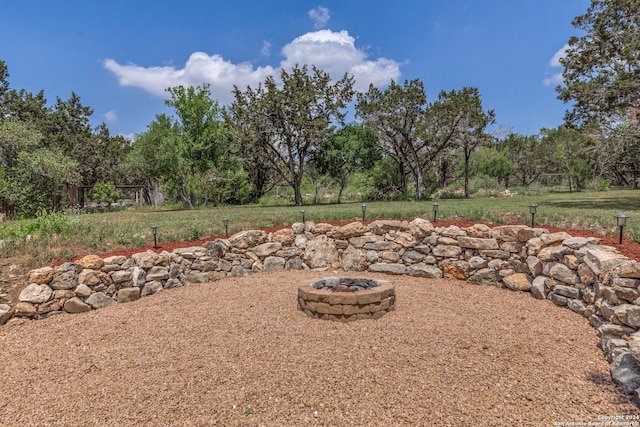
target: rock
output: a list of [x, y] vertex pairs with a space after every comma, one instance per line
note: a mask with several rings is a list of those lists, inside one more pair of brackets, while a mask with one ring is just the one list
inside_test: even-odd
[[458, 246], [444, 245], [438, 245], [432, 249], [433, 256], [448, 258], [456, 258], [462, 253], [462, 249]]
[[304, 233], [305, 225], [304, 223], [298, 222], [297, 223], [293, 223], [291, 227], [295, 235]]
[[488, 264], [488, 262], [483, 258], [478, 256], [474, 256], [469, 259], [469, 267], [473, 270], [485, 268]]
[[457, 239], [459, 246], [463, 248], [482, 249], [499, 249], [500, 247], [498, 241], [495, 239], [475, 238], [471, 237], [461, 236]]
[[120, 255], [116, 256], [111, 256], [103, 259], [105, 265], [120, 265], [124, 264], [127, 260], [128, 259], [124, 256]]
[[81, 298], [85, 298], [91, 295], [93, 291], [90, 287], [84, 284], [79, 284], [74, 290], [75, 295]]
[[562, 307], [567, 306], [568, 302], [568, 298], [565, 297], [554, 293], [553, 292], [548, 294], [548, 299], [556, 305]]
[[230, 244], [237, 249], [246, 249], [257, 246], [267, 241], [267, 236], [265, 232], [261, 230], [249, 230], [245, 231], [242, 231], [231, 236], [228, 240]]
[[393, 242], [383, 240], [379, 240], [381, 241], [377, 241], [364, 244], [363, 248], [369, 250], [383, 251], [386, 250], [397, 250], [399, 247], [399, 245]]
[[442, 236], [437, 239], [437, 244], [442, 245], [448, 245], [459, 246], [458, 244], [458, 240], [451, 237]]
[[518, 273], [507, 276], [502, 279], [507, 288], [517, 291], [529, 291], [531, 287], [531, 283], [529, 279], [526, 274], [521, 273]]
[[589, 247], [584, 251], [585, 255], [584, 260], [598, 278], [602, 273], [610, 270], [615, 266], [628, 259], [616, 251], [600, 246], [595, 246], [593, 247]]
[[543, 245], [542, 240], [539, 238], [532, 238], [526, 242], [526, 245], [528, 249], [528, 255], [538, 255]]
[[540, 237], [542, 241], [545, 246], [554, 245], [561, 243], [565, 240], [572, 238], [572, 236], [565, 232], [555, 232], [557, 233], [542, 234]]
[[575, 255], [567, 254], [562, 259], [562, 263], [564, 264], [572, 270], [576, 271], [580, 263]]
[[596, 328], [597, 332], [600, 337], [600, 343], [599, 345], [601, 349], [605, 349], [609, 340], [614, 339], [619, 339], [626, 335], [629, 336], [637, 331], [627, 326], [618, 325], [611, 323], [606, 323]]
[[562, 241], [563, 245], [575, 250], [576, 250], [588, 245], [597, 245], [600, 241], [600, 239], [593, 237], [571, 237]]
[[369, 243], [373, 243], [385, 241], [382, 236], [374, 235], [369, 235], [367, 236], [355, 237], [349, 239], [349, 245], [358, 248], [364, 248], [365, 245]]
[[569, 299], [567, 302], [567, 308], [568, 308], [572, 311], [583, 316], [584, 316], [587, 309], [587, 306], [583, 301], [575, 299]]
[[[211, 259], [205, 260], [199, 259], [195, 259], [190, 266], [192, 270], [205, 271], [215, 271], [219, 266], [218, 259]], [[172, 264], [175, 265], [177, 264]]]
[[324, 235], [328, 234], [332, 232], [334, 228], [331, 224], [327, 223], [317, 223], [312, 226], [310, 230], [312, 234], [320, 234]]
[[432, 265], [428, 265], [423, 263], [418, 263], [406, 268], [406, 274], [410, 276], [416, 277], [431, 278], [442, 278], [443, 274], [442, 270]]
[[620, 300], [624, 300], [630, 302], [634, 301], [639, 297], [638, 292], [634, 289], [623, 287], [617, 286], [613, 286], [612, 289]]
[[345, 225], [341, 227], [336, 227], [333, 231], [333, 237], [340, 240], [353, 238], [362, 236], [364, 234], [368, 231], [366, 227], [360, 222], [352, 222], [352, 223]]
[[610, 366], [611, 370], [611, 375], [614, 382], [620, 386], [625, 394], [632, 394], [636, 389], [640, 388], [640, 367], [636, 361], [628, 351], [624, 351], [615, 356], [614, 356]]
[[69, 270], [53, 278], [50, 284], [50, 287], [55, 290], [67, 290], [75, 288], [78, 284], [78, 274], [73, 270]]
[[268, 272], [279, 271], [284, 270], [285, 264], [285, 259], [281, 257], [268, 256], [264, 261], [263, 266], [263, 271]]
[[299, 255], [288, 259], [285, 264], [285, 270], [302, 270], [304, 267], [302, 260]]
[[557, 261], [559, 259], [553, 252], [563, 247], [560, 245], [556, 245], [554, 246], [548, 246], [541, 249], [537, 254], [537, 256], [540, 260], [545, 261], [552, 261], [556, 260]]
[[474, 284], [487, 285], [493, 285], [497, 284], [499, 280], [498, 275], [496, 271], [490, 268], [484, 268], [477, 271], [469, 278], [469, 282]]
[[577, 274], [562, 263], [555, 263], [549, 270], [548, 275], [555, 279], [568, 284], [575, 285], [579, 283], [579, 279]]
[[307, 246], [303, 256], [304, 262], [311, 268], [319, 268], [324, 267], [338, 261], [338, 253], [336, 248], [334, 242], [325, 235], [320, 235], [315, 238], [307, 242]]
[[485, 258], [491, 258], [504, 259], [506, 260], [511, 258], [511, 253], [507, 252], [508, 251], [496, 250], [480, 250], [479, 252], [480, 256], [484, 257]]
[[491, 228], [484, 224], [474, 224], [473, 226], [469, 227], [465, 230], [469, 236], [474, 237], [481, 238], [485, 238], [489, 237], [491, 232]]
[[97, 270], [87, 269], [83, 269], [78, 276], [78, 280], [79, 284], [84, 284], [88, 286], [94, 286], [101, 283], [101, 272]]
[[19, 301], [37, 304], [41, 304], [50, 300], [53, 294], [53, 290], [45, 284], [40, 284], [32, 283], [23, 289], [19, 295]]
[[288, 246], [292, 244], [295, 240], [295, 234], [293, 230], [288, 228], [283, 228], [285, 229], [278, 230], [273, 233], [271, 239], [274, 242], [282, 244], [284, 246]]
[[94, 309], [98, 309], [106, 307], [110, 305], [116, 304], [116, 301], [115, 301], [102, 292], [97, 292], [89, 296], [84, 302]]
[[528, 256], [526, 260], [527, 265], [529, 269], [530, 274], [534, 277], [535, 277], [539, 276], [542, 272], [543, 267], [542, 263], [540, 259], [534, 256]]
[[146, 283], [145, 284], [141, 291], [140, 296], [143, 297], [150, 295], [151, 295], [160, 291], [164, 289], [161, 282], [157, 281], [151, 281]]
[[512, 242], [518, 241], [518, 235], [519, 231], [529, 227], [522, 225], [507, 225], [503, 226], [494, 227], [491, 231], [491, 237], [498, 240]]
[[616, 266], [613, 270], [615, 276], [619, 278], [640, 279], [640, 262], [635, 260], [625, 260]]
[[220, 272], [216, 271], [214, 272], [191, 272], [186, 275], [186, 283], [208, 283], [223, 279], [228, 275], [224, 272]]
[[79, 313], [86, 312], [91, 310], [91, 306], [84, 303], [81, 299], [77, 297], [73, 297], [65, 302], [63, 307], [65, 312], [72, 313]]
[[523, 228], [519, 229], [516, 235], [516, 240], [519, 242], [523, 243], [528, 241], [542, 234], [540, 231], [542, 229], [538, 229], [526, 227], [527, 228]]
[[251, 249], [254, 254], [261, 258], [264, 258], [282, 249], [282, 244], [278, 242], [273, 242], [269, 243], [265, 243], [257, 246]]
[[123, 288], [118, 290], [116, 298], [118, 303], [122, 303], [131, 302], [136, 300], [140, 298], [141, 291], [139, 287], [132, 287], [130, 288]]
[[629, 304], [623, 304], [614, 308], [614, 313], [621, 322], [626, 325], [636, 329], [640, 328], [640, 307], [635, 305]]
[[406, 270], [405, 265], [401, 264], [375, 263], [369, 266], [367, 271], [378, 273], [392, 274], [399, 275], [405, 274]]
[[160, 281], [165, 280], [169, 278], [169, 272], [167, 267], [161, 266], [154, 266], [147, 271], [146, 276], [146, 281]]
[[[135, 265], [144, 269], [147, 270], [151, 268], [155, 265], [160, 263], [160, 256], [154, 252], [150, 250], [140, 253], [133, 254], [131, 258], [134, 264]], [[189, 253], [189, 249], [194, 249], [192, 248], [181, 248], [173, 251], [176, 253], [180, 253], [182, 257], [187, 257], [186, 254]], [[206, 253], [206, 248], [199, 247], [203, 254]]]
[[454, 225], [441, 229], [439, 227], [439, 234], [444, 237], [448, 237], [453, 239], [457, 239], [460, 236], [465, 236], [466, 232], [459, 227]]
[[419, 263], [423, 261], [428, 257], [425, 253], [414, 250], [406, 250], [402, 256], [402, 259], [404, 263], [409, 265], [412, 264]]
[[367, 263], [365, 255], [361, 249], [357, 249], [353, 246], [349, 246], [344, 250], [340, 259], [342, 269], [345, 271], [364, 271], [367, 267]]
[[104, 266], [105, 262], [100, 256], [96, 255], [88, 255], [75, 262], [81, 265], [84, 269], [99, 270]]
[[468, 262], [464, 261], [454, 261], [450, 262], [444, 262], [440, 265], [443, 270], [444, 274], [444, 278], [456, 280], [467, 280], [469, 277], [469, 267]]
[[577, 289], [569, 286], [563, 285], [556, 285], [553, 290], [553, 293], [569, 298], [578, 299], [580, 298], [580, 291]]
[[29, 283], [44, 284], [49, 284], [53, 279], [55, 274], [55, 270], [50, 267], [43, 267], [35, 270], [31, 270], [28, 275], [28, 279]]
[[435, 229], [431, 222], [422, 218], [416, 218], [409, 223], [409, 231], [415, 238], [420, 239], [430, 235]]
[[640, 279], [618, 278], [617, 277], [613, 279], [612, 284], [615, 286], [623, 287], [627, 288], [636, 289], [640, 286]]
[[60, 301], [56, 299], [55, 299], [39, 305], [37, 309], [37, 313], [39, 314], [41, 318], [45, 315], [49, 313], [55, 312], [59, 312], [62, 308]]
[[4, 324], [12, 317], [14, 313], [14, 308], [7, 304], [0, 304], [0, 325]]
[[546, 276], [538, 276], [534, 278], [534, 279], [531, 285], [531, 293], [535, 298], [540, 299], [546, 299], [546, 293], [545, 286]]
[[403, 226], [403, 222], [396, 220], [377, 220], [369, 224], [369, 230], [375, 234], [379, 235], [383, 235], [390, 231], [403, 229], [403, 227], [406, 231], [409, 227], [408, 223], [405, 222], [404, 228]]
[[405, 248], [409, 248], [413, 247], [417, 245], [417, 241], [415, 240], [414, 236], [407, 232], [392, 232], [394, 231], [388, 233], [385, 237], [389, 240]]
[[597, 278], [596, 276], [589, 266], [585, 263], [578, 264], [577, 272], [581, 283], [587, 286], [594, 284]]
[[233, 265], [230, 274], [231, 277], [243, 277], [248, 276], [252, 274], [252, 270], [248, 268], [246, 268], [240, 265]]
[[[113, 271], [110, 275], [112, 280], [114, 284], [118, 284], [126, 282], [132, 279], [132, 272], [124, 270], [116, 270], [118, 271]], [[143, 269], [139, 267], [135, 267], [136, 270], [137, 268], [138, 275], [141, 271], [144, 277], [145, 273], [146, 274], [144, 270]]]

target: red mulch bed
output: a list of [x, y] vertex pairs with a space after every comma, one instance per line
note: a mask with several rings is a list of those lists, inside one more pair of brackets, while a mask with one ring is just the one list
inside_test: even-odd
[[[557, 232], [564, 231], [575, 237], [596, 237], [600, 239], [600, 244], [614, 247], [630, 259], [640, 260], [640, 244], [624, 239], [622, 244], [618, 244], [618, 237], [609, 236], [605, 236], [586, 230], [565, 229], [549, 226], [540, 226], [547, 229], [551, 232]], [[158, 252], [165, 250], [169, 252], [176, 248], [195, 246], [200, 246], [207, 242], [224, 236], [218, 235], [201, 240], [186, 242], [162, 242], [155, 250]], [[439, 221], [431, 222], [438, 227], [447, 227], [451, 225], [455, 225], [462, 228], [473, 226], [476, 222], [461, 220], [454, 220], [452, 221]], [[145, 247], [102, 254], [99, 254], [103, 257], [115, 255], [124, 255], [128, 257], [135, 253], [142, 252], [149, 250], [154, 250], [153, 244]], [[289, 225], [280, 225], [262, 229], [268, 233], [290, 227]], [[353, 220], [330, 221], [329, 224], [341, 226], [353, 222]], [[484, 223], [490, 227], [494, 227], [504, 225], [523, 225], [518, 223], [501, 224], [489, 223]], [[363, 222], [368, 225], [375, 220], [367, 220]], [[52, 266], [59, 264], [61, 262], [56, 262]]]

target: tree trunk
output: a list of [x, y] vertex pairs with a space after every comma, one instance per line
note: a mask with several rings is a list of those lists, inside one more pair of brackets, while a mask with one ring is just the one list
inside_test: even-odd
[[465, 155], [464, 176], [464, 194], [465, 198], [469, 198], [470, 197], [469, 190], [469, 166], [470, 152], [465, 151]]
[[345, 178], [344, 176], [340, 178], [340, 186], [338, 195], [337, 199], [337, 203], [340, 204], [341, 202], [341, 197], [344, 189], [346, 185], [346, 176]]
[[414, 177], [415, 191], [415, 195], [417, 200], [422, 200], [424, 191], [423, 178], [421, 169], [417, 169], [412, 171], [412, 173]]
[[301, 187], [302, 175], [294, 177], [293, 185], [294, 191], [295, 206], [302, 206], [303, 204], [303, 200], [301, 191]]

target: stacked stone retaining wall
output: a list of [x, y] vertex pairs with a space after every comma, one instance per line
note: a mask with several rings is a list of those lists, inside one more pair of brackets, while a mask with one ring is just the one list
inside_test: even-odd
[[311, 222], [299, 223], [273, 233], [256, 230], [243, 231], [225, 239], [218, 239], [201, 246], [176, 249], [172, 253], [147, 251], [129, 257], [115, 256], [104, 258], [93, 255], [55, 267], [44, 267], [30, 272], [27, 285], [14, 305], [0, 304], [0, 324], [13, 324], [63, 313], [79, 313], [134, 300], [166, 289], [194, 283], [208, 283], [230, 276], [245, 276], [257, 272], [312, 269], [320, 271], [337, 269], [412, 276], [418, 281], [433, 278], [448, 278], [529, 293], [534, 297], [571, 310], [587, 319], [601, 337], [600, 344], [611, 366], [612, 377], [624, 391], [637, 399], [640, 391], [640, 262], [626, 258], [612, 247], [599, 245], [599, 238], [573, 237], [563, 232], [550, 233], [545, 229], [514, 225], [491, 227], [479, 224], [464, 229], [454, 226], [436, 228], [428, 220], [417, 218], [412, 221], [380, 220], [367, 225], [355, 222], [342, 226]]

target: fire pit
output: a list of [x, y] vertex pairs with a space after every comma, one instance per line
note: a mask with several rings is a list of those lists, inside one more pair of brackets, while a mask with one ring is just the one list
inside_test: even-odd
[[395, 297], [395, 287], [387, 281], [358, 278], [327, 277], [320, 280], [303, 284], [298, 289], [298, 308], [311, 317], [327, 320], [341, 321], [345, 322], [364, 319], [379, 319], [389, 311], [394, 309]]

